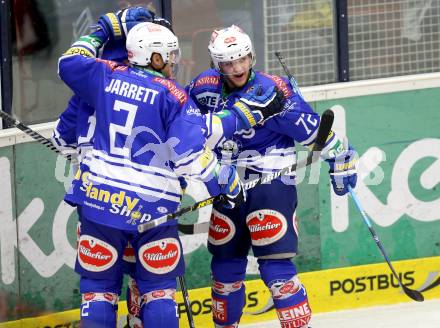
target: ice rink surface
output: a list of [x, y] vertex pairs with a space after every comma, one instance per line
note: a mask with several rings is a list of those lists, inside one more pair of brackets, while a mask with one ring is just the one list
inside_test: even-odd
[[[413, 302], [359, 309], [317, 314], [312, 318], [311, 325], [312, 328], [407, 328], [440, 328], [440, 298], [433, 300], [427, 300], [421, 303]], [[243, 325], [239, 327], [254, 328], [271, 328], [280, 327], [278, 321], [271, 321], [263, 324]]]

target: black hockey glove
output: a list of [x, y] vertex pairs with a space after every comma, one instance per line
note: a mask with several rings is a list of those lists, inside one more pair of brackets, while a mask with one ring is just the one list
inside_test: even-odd
[[237, 126], [237, 130], [245, 129], [249, 129], [258, 124], [263, 122], [267, 119], [280, 113], [283, 109], [285, 100], [282, 92], [274, 86], [272, 86], [266, 90], [264, 94], [258, 96], [259, 90], [255, 90], [244, 95], [232, 106], [231, 111], [236, 114], [239, 118]]

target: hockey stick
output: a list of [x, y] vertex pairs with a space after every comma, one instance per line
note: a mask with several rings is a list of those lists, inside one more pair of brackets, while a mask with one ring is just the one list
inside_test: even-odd
[[[63, 154], [55, 147], [51, 141], [46, 138], [36, 131], [25, 125], [10, 115], [5, 112], [0, 111], [0, 116], [10, 125], [18, 128], [37, 141], [58, 154], [60, 154], [66, 158], [67, 160], [71, 161], [72, 159], [70, 154]], [[179, 276], [178, 278], [182, 293], [186, 311], [187, 313], [190, 328], [195, 328], [191, 310], [188, 292], [184, 278], [184, 276]]]
[[182, 276], [178, 276], [178, 278], [180, 285], [184, 303], [187, 315], [189, 326], [191, 328], [195, 328], [195, 326], [192, 314], [191, 308], [191, 304], [189, 299], [188, 290], [186, 286], [186, 284], [183, 274]]
[[[312, 150], [306, 159], [291, 166], [270, 174], [265, 175], [257, 179], [248, 182], [243, 186], [245, 190], [252, 189], [258, 185], [272, 181], [283, 175], [293, 172], [300, 168], [303, 168], [315, 162], [319, 157], [320, 152], [324, 146], [331, 129], [334, 119], [334, 115], [332, 111], [328, 109], [323, 113], [317, 134], [316, 140]], [[174, 213], [161, 217], [150, 222], [145, 223], [138, 226], [138, 231], [143, 232], [164, 223], [174, 219], [184, 214], [215, 203], [222, 201], [224, 196], [221, 195], [216, 197], [211, 197], [207, 199], [197, 202], [193, 205], [182, 209]], [[183, 224], [179, 224], [179, 231], [186, 234], [193, 234], [208, 231], [209, 222], [203, 222], [198, 224], [191, 224], [187, 225]]]
[[[353, 190], [349, 186], [350, 193], [358, 209], [361, 213], [375, 241], [383, 255], [395, 277], [398, 279], [399, 284], [407, 295], [414, 300], [421, 302], [425, 299], [419, 291], [409, 289], [408, 287], [404, 286], [400, 279], [398, 277], [389, 260], [381, 243], [366, 214], [363, 210], [357, 197]], [[296, 81], [287, 66], [280, 52], [276, 50], [275, 55], [278, 59], [284, 71], [288, 77], [290, 82], [291, 82], [292, 86], [297, 87]], [[433, 288], [440, 284], [440, 276], [438, 279], [421, 291], [425, 291]]]
[[358, 198], [350, 185], [348, 188], [351, 196], [357, 208], [361, 214], [373, 238], [380, 250], [394, 276], [397, 280], [400, 286], [407, 296], [416, 301], [420, 302], [424, 302], [424, 297], [419, 291], [410, 289], [403, 284], [393, 267], [378, 236], [375, 231], [366, 213], [363, 209]]
[[70, 161], [72, 160], [71, 155], [69, 154], [63, 154], [55, 147], [51, 141], [46, 138], [36, 131], [30, 128], [13, 117], [7, 113], [3, 111], [0, 111], [0, 117], [4, 119], [8, 124], [19, 129], [32, 138], [48, 148], [58, 154], [60, 154], [66, 158]]
[[279, 61], [284, 71], [288, 77], [290, 82], [294, 88], [298, 90], [298, 86], [296, 81], [288, 68], [284, 60], [284, 59], [279, 51], [277, 51], [276, 50], [275, 55]]
[[420, 292], [424, 292], [432, 289], [438, 286], [439, 284], [440, 286], [440, 277], [439, 277], [429, 285], [424, 288], [421, 290], [420, 291]]

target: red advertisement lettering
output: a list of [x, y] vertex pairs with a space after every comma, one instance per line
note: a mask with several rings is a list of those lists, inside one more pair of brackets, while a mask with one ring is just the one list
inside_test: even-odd
[[311, 318], [311, 313], [312, 313], [307, 300], [305, 300], [301, 303], [286, 308], [278, 309], [276, 311], [281, 324], [281, 327], [285, 328], [300, 327], [307, 326], [307, 325]]
[[265, 73], [261, 73], [265, 76], [272, 80], [276, 85], [283, 93], [286, 98], [292, 96], [292, 91], [284, 80], [278, 76], [272, 75]]
[[212, 311], [214, 318], [221, 322], [226, 322], [227, 318], [227, 301], [222, 299], [217, 298], [213, 296], [212, 299]]
[[156, 77], [152, 80], [164, 86], [168, 89], [170, 93], [180, 104], [184, 104], [187, 100], [187, 96], [185, 92], [179, 88], [170, 80], [158, 77]]

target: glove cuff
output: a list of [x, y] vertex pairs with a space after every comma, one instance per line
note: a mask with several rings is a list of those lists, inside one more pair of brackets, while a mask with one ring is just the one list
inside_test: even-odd
[[232, 106], [232, 111], [237, 115], [239, 119], [241, 124], [239, 125], [244, 129], [249, 129], [256, 125], [258, 123], [249, 107], [242, 102], [238, 101]]
[[124, 37], [124, 33], [122, 27], [120, 19], [117, 14], [113, 13], [108, 13], [100, 17], [100, 20], [106, 25], [105, 27], [108, 34], [109, 38], [112, 38], [114, 40], [120, 40]]

